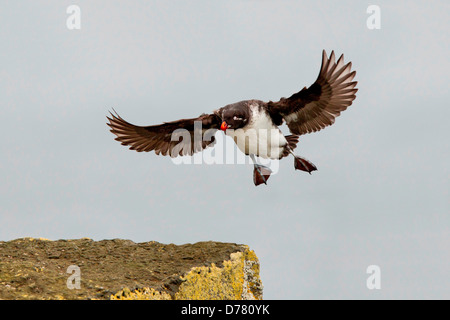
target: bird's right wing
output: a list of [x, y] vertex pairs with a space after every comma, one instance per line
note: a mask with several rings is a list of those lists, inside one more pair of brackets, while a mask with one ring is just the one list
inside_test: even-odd
[[152, 126], [136, 126], [126, 121], [117, 114], [110, 113], [112, 118], [108, 117], [109, 123], [106, 124], [111, 128], [111, 132], [116, 135], [115, 140], [119, 141], [123, 145], [129, 146], [130, 150], [135, 150], [139, 152], [148, 152], [154, 150], [157, 155], [168, 155], [172, 157], [191, 155], [215, 144], [214, 133], [220, 128], [221, 122], [220, 116], [213, 114], [203, 114], [197, 118], [187, 119], [183, 119]]
[[336, 63], [334, 50], [328, 59], [325, 51], [323, 51], [322, 63], [319, 75], [317, 79], [309, 88], [305, 88], [288, 98], [283, 98], [276, 102], [269, 101], [267, 105], [269, 114], [280, 123], [285, 120], [292, 134], [301, 135], [317, 131], [333, 124], [342, 111], [346, 110], [352, 103], [356, 96], [356, 81], [352, 81], [357, 71], [351, 71], [352, 66], [351, 62], [344, 65], [343, 54]]

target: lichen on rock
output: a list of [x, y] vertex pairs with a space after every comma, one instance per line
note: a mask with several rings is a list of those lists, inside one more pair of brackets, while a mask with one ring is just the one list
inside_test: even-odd
[[[128, 240], [117, 239], [96, 241], [87, 238], [55, 241], [46, 239], [23, 238], [9, 241], [0, 241], [0, 299], [188, 299], [262, 299], [262, 285], [259, 276], [259, 262], [254, 252], [244, 245], [208, 241], [182, 245], [162, 244], [154, 241], [138, 243]], [[67, 283], [70, 276], [68, 266], [76, 266], [80, 272], [80, 287], [74, 289], [69, 287]]]
[[125, 288], [110, 297], [111, 300], [171, 300], [171, 295], [165, 292], [160, 292], [152, 288], [144, 287], [146, 288], [140, 288], [132, 291], [128, 288]]
[[259, 262], [254, 252], [245, 247], [244, 252], [236, 252], [231, 254], [230, 260], [223, 262], [223, 268], [217, 267], [214, 263], [210, 266], [194, 267], [189, 273], [182, 277], [183, 283], [180, 285], [179, 290], [175, 295], [175, 299], [214, 300], [251, 300], [262, 299], [262, 284], [259, 275]]

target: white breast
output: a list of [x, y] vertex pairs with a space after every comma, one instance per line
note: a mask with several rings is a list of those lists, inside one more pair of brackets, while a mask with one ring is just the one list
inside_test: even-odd
[[253, 154], [262, 158], [279, 159], [283, 153], [287, 141], [278, 127], [274, 125], [271, 119], [267, 113], [259, 108], [257, 104], [250, 105], [251, 115], [251, 120], [244, 128], [235, 130], [229, 129], [226, 132], [227, 135], [233, 138], [239, 149], [244, 153], [248, 155]]

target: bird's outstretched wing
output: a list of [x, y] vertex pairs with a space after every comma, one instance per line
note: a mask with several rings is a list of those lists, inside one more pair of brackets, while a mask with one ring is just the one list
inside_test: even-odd
[[283, 98], [277, 102], [270, 101], [267, 105], [268, 111], [273, 119], [278, 119], [280, 123], [284, 120], [292, 133], [298, 135], [315, 132], [333, 124], [342, 111], [346, 110], [352, 103], [356, 96], [356, 81], [351, 81], [355, 78], [356, 71], [351, 71], [351, 62], [344, 65], [344, 59], [342, 54], [336, 63], [334, 51], [332, 51], [329, 59], [324, 49], [323, 54], [322, 63], [319, 75], [317, 79], [309, 88], [305, 88], [288, 98]]
[[112, 118], [108, 117], [109, 123], [106, 124], [112, 129], [110, 131], [117, 136], [115, 140], [119, 141], [123, 145], [129, 146], [129, 149], [141, 152], [148, 152], [154, 150], [157, 155], [168, 155], [172, 157], [187, 155], [191, 155], [215, 144], [214, 133], [220, 128], [221, 120], [216, 114], [203, 114], [197, 118], [187, 119], [183, 119], [171, 122], [166, 122], [160, 125], [148, 126], [138, 126], [131, 124], [123, 119], [117, 114], [110, 113]]

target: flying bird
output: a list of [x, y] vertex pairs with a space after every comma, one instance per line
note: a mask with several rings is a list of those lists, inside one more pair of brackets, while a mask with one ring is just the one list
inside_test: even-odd
[[[357, 72], [351, 70], [352, 62], [345, 64], [343, 55], [336, 61], [334, 50], [328, 57], [324, 49], [322, 56], [322, 63], [317, 80], [309, 87], [305, 87], [300, 91], [287, 98], [282, 98], [277, 102], [264, 102], [260, 100], [247, 100], [227, 105], [209, 114], [203, 114], [196, 118], [184, 119], [151, 126], [136, 126], [126, 121], [116, 113], [108, 117], [110, 130], [121, 144], [139, 152], [148, 152], [154, 150], [157, 155], [169, 156], [173, 157], [191, 155], [213, 145], [215, 141], [213, 134], [210, 134], [210, 139], [201, 139], [207, 132], [214, 133], [219, 130], [224, 131], [226, 135], [232, 137], [240, 150], [251, 158], [254, 166], [253, 175], [253, 181], [255, 185], [266, 184], [272, 172], [269, 168], [257, 163], [255, 156], [271, 159], [281, 159], [290, 155], [294, 156], [294, 169], [310, 173], [318, 169], [313, 163], [295, 154], [294, 151], [301, 135], [318, 131], [333, 124], [340, 113], [348, 108], [356, 97], [356, 88], [357, 82], [353, 80]], [[291, 135], [284, 136], [278, 126], [286, 123]]]

